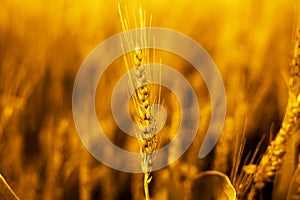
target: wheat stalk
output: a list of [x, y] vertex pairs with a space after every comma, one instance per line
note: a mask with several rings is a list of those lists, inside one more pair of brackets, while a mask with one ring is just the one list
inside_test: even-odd
[[[140, 145], [141, 165], [144, 175], [144, 191], [146, 200], [150, 199], [149, 189], [149, 185], [152, 179], [151, 173], [153, 162], [155, 158], [156, 152], [159, 148], [160, 138], [155, 134], [159, 126], [159, 122], [157, 114], [157, 110], [151, 108], [152, 104], [160, 104], [160, 95], [161, 91], [160, 86], [157, 97], [156, 94], [155, 87], [150, 85], [149, 84], [151, 77], [149, 66], [150, 60], [150, 50], [146, 48], [148, 42], [149, 42], [144, 29], [146, 26], [146, 15], [140, 6], [138, 13], [138, 18], [134, 9], [132, 10], [133, 22], [135, 28], [140, 28], [137, 33], [138, 37], [134, 38], [130, 33], [126, 32], [132, 28], [132, 21], [130, 21], [129, 14], [126, 6], [125, 9], [125, 17], [123, 17], [119, 3], [119, 11], [123, 32], [122, 42], [121, 46], [124, 53], [124, 62], [128, 72], [129, 78], [129, 83], [130, 89], [135, 92], [132, 94], [135, 121], [137, 125], [136, 136]], [[129, 73], [131, 66], [133, 66], [134, 74]], [[155, 48], [153, 51], [153, 59], [155, 62]], [[131, 50], [135, 50], [125, 54], [126, 50]], [[150, 27], [151, 25], [151, 16], [150, 18]]]

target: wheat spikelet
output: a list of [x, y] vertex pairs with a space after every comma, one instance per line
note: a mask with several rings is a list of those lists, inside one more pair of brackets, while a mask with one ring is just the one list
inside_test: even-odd
[[[150, 57], [150, 50], [145, 47], [148, 41], [145, 30], [141, 29], [146, 27], [146, 15], [140, 7], [138, 11], [138, 17], [136, 17], [136, 11], [132, 11], [133, 18], [135, 28], [140, 28], [137, 38], [133, 38], [133, 36], [126, 31], [131, 29], [131, 22], [129, 18], [129, 14], [127, 8], [125, 7], [125, 17], [124, 19], [119, 4], [119, 10], [123, 31], [124, 31], [121, 45], [124, 53], [128, 50], [135, 49], [123, 57], [128, 72], [133, 65], [134, 75], [128, 73], [129, 77], [129, 83], [130, 89], [135, 92], [132, 94], [135, 121], [138, 127], [136, 131], [136, 136], [140, 145], [141, 164], [144, 175], [144, 183], [145, 199], [150, 199], [148, 186], [152, 179], [151, 175], [152, 167], [156, 152], [159, 148], [159, 137], [154, 134], [157, 132], [159, 125], [159, 119], [157, 115], [157, 111], [151, 107], [154, 104], [160, 104], [160, 88], [159, 86], [158, 96], [156, 96], [154, 86], [149, 85], [151, 73], [149, 69]], [[153, 50], [153, 58], [155, 62], [155, 50]], [[151, 16], [150, 18], [150, 27], [151, 25]]]

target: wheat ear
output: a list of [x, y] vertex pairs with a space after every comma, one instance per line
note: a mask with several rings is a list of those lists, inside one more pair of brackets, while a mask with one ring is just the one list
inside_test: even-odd
[[[119, 12], [123, 30], [122, 44], [121, 44], [124, 54], [124, 62], [128, 72], [132, 66], [135, 74], [129, 73], [129, 85], [131, 90], [134, 90], [134, 94], [132, 95], [135, 121], [137, 125], [136, 135], [140, 146], [141, 164], [144, 175], [144, 191], [146, 200], [150, 199], [149, 188], [149, 184], [152, 180], [151, 171], [156, 152], [159, 148], [159, 137], [155, 135], [159, 121], [156, 116], [157, 112], [151, 108], [152, 104], [160, 104], [160, 87], [157, 96], [156, 96], [154, 88], [149, 85], [151, 77], [150, 68], [150, 49], [145, 48], [150, 40], [146, 37], [146, 33], [144, 29], [146, 26], [146, 14], [140, 7], [137, 14], [134, 9], [132, 12], [133, 20], [133, 26], [136, 28], [140, 28], [140, 30], [136, 30], [137, 35], [136, 39], [127, 31], [131, 29], [132, 22], [129, 18], [129, 12], [125, 6], [125, 17], [123, 17], [120, 6], [119, 4]], [[155, 62], [155, 48], [153, 51], [153, 58]], [[125, 54], [126, 50], [131, 50], [135, 50]], [[151, 25], [151, 16], [150, 18], [150, 27]]]
[[275, 172], [281, 167], [282, 159], [286, 151], [286, 143], [287, 139], [292, 135], [293, 130], [299, 128], [300, 122], [300, 67], [299, 69], [300, 61], [300, 28], [297, 26], [296, 33], [296, 37], [295, 44], [291, 66], [291, 76], [289, 82], [289, 95], [287, 107], [286, 112], [281, 128], [273, 141], [271, 142], [263, 156], [257, 168], [254, 178], [254, 185], [251, 190], [249, 199], [253, 198], [258, 190], [260, 190], [264, 187], [267, 182], [272, 182], [274, 178]]

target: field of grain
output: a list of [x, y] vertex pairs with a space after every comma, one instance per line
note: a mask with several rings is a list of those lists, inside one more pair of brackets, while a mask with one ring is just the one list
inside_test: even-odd
[[[297, 5], [300, 0], [289, 0], [241, 1], [233, 0], [193, 1], [141, 0], [137, 1], [69, 0], [62, 1], [36, 0], [21, 1], [15, 0], [1, 0], [0, 12], [0, 172], [19, 199], [72, 199], [89, 200], [144, 199], [143, 173], [134, 174], [117, 171], [104, 165], [93, 157], [80, 141], [72, 116], [72, 93], [74, 81], [81, 64], [95, 46], [109, 37], [122, 31], [122, 27], [118, 11], [118, 4], [135, 7], [141, 4], [148, 17], [152, 14], [152, 26], [172, 29], [187, 35], [203, 46], [215, 62], [222, 76], [226, 90], [227, 106], [226, 121], [220, 138], [212, 152], [203, 159], [199, 159], [198, 154], [210, 120], [211, 108], [209, 94], [202, 78], [186, 60], [158, 50], [156, 57], [162, 58], [162, 63], [172, 67], [185, 76], [193, 87], [198, 99], [200, 110], [200, 120], [196, 138], [191, 146], [178, 161], [160, 170], [151, 173], [153, 177], [149, 185], [150, 199], [169, 200], [192, 199], [224, 199], [233, 199], [232, 194], [239, 199], [287, 199], [300, 199], [300, 188], [298, 167], [298, 157], [300, 105], [299, 50], [294, 50], [297, 33]], [[117, 81], [127, 70], [121, 58], [107, 68], [99, 83], [96, 96], [96, 108], [99, 122], [113, 143], [127, 150], [139, 152], [139, 145], [138, 141], [122, 132], [115, 123], [110, 110], [110, 96]], [[173, 139], [180, 122], [178, 103], [170, 90], [162, 87], [165, 108], [168, 114], [166, 122], [161, 132], [161, 147]], [[0, 184], [0, 198], [6, 188]]]

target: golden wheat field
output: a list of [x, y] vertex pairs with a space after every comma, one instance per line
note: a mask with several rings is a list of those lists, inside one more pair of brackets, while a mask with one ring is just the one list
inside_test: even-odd
[[[163, 200], [200, 199], [209, 200], [260, 199], [267, 200], [300, 199], [300, 139], [299, 135], [300, 115], [300, 15], [299, 0], [268, 0], [262, 1], [214, 0], [210, 1], [122, 0], [88, 0], [84, 1], [74, 0], [30, 0], [26, 1], [10, 0], [1, 0], [0, 7], [0, 176], [0, 198], [5, 200], [22, 199], [107, 200], [137, 200], [146, 199]], [[216, 64], [223, 80], [226, 92], [226, 116], [223, 129], [217, 143], [209, 154], [200, 159], [198, 155], [211, 119], [212, 105], [209, 92], [204, 80], [187, 60], [162, 50], [152, 51], [138, 47], [131, 53], [117, 59], [105, 70], [96, 88], [95, 105], [98, 120], [110, 141], [122, 149], [140, 154], [143, 173], [127, 173], [112, 168], [97, 160], [82, 143], [74, 122], [72, 110], [72, 95], [75, 78], [84, 60], [97, 45], [113, 35], [129, 29], [125, 23], [143, 20], [132, 13], [139, 12], [140, 7], [143, 11], [147, 23], [130, 27], [141, 28], [148, 26], [151, 20], [151, 26], [171, 29], [184, 34], [201, 44]], [[118, 127], [111, 112], [111, 96], [118, 79], [127, 72], [125, 60], [132, 61], [137, 76], [131, 78], [144, 83], [148, 81], [141, 78], [144, 72], [140, 65], [146, 62], [145, 55], [156, 60], [175, 69], [187, 79], [195, 93], [200, 109], [196, 135], [190, 147], [174, 162], [158, 170], [152, 170], [156, 154], [152, 154], [172, 141], [181, 123], [181, 112], [178, 100], [172, 90], [158, 84], [151, 84], [138, 88], [131, 97], [130, 104], [120, 103], [119, 107], [129, 106], [131, 118], [138, 124], [140, 137], [129, 136]], [[146, 127], [152, 125], [157, 128], [163, 120], [157, 116], [153, 122], [150, 106], [155, 103], [163, 105], [167, 116], [160, 132], [143, 139]], [[167, 160], [183, 147], [179, 146], [167, 153]], [[193, 115], [195, 110], [189, 109], [187, 115]], [[181, 96], [189, 95], [182, 89]], [[119, 5], [124, 18], [120, 18]], [[128, 43], [125, 34], [124, 47]], [[180, 90], [181, 84], [174, 85]], [[104, 149], [104, 154], [110, 150]], [[111, 160], [119, 158], [112, 156]]]

